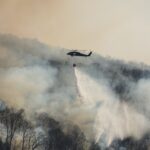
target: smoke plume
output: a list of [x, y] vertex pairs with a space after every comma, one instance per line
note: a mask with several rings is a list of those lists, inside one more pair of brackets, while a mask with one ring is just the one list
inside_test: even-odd
[[[46, 112], [50, 115], [64, 122], [70, 121], [78, 125], [84, 132], [87, 137], [103, 145], [109, 145], [115, 138], [123, 139], [128, 137], [132, 137], [136, 139], [140, 139], [147, 133], [150, 131], [150, 110], [149, 106], [150, 102], [150, 67], [143, 64], [127, 63], [120, 60], [114, 60], [110, 58], [104, 58], [95, 53], [91, 57], [83, 58], [71, 58], [65, 54], [70, 50], [58, 48], [53, 48], [46, 45], [35, 40], [25, 39], [21, 39], [11, 35], [0, 35], [0, 99], [6, 102], [10, 106], [17, 108], [25, 108], [28, 119], [36, 113]], [[77, 67], [73, 68], [71, 64], [76, 63]]]

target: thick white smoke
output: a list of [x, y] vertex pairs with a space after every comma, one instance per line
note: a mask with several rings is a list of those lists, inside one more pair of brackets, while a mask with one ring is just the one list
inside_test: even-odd
[[7, 102], [7, 104], [9, 104], [20, 108], [22, 107], [31, 110], [35, 107], [39, 109], [45, 105], [48, 98], [47, 96], [46, 98], [48, 88], [52, 87], [56, 79], [55, 76], [57, 72], [56, 68], [41, 66], [26, 66], [28, 67], [23, 67], [17, 68], [17, 67], [6, 69], [1, 69], [0, 72], [1, 72], [0, 77], [0, 87], [0, 94], [1, 98]]
[[[96, 142], [102, 143], [108, 145], [116, 138], [124, 139], [129, 136], [139, 140], [145, 133], [150, 132], [150, 110], [149, 106], [150, 102], [150, 70], [148, 66], [142, 65], [137, 65], [132, 63], [126, 64], [121, 61], [116, 61], [94, 54], [88, 58], [75, 58], [73, 60], [66, 55], [67, 50], [58, 48], [51, 48], [35, 40], [20, 39], [10, 35], [0, 35], [0, 49], [1, 53], [0, 58], [0, 99], [4, 101], [9, 105], [18, 108], [23, 108], [27, 111], [28, 118], [35, 113], [46, 112], [50, 115], [64, 121], [70, 121], [80, 126], [81, 128], [89, 139], [95, 139]], [[76, 68], [71, 67], [74, 62], [78, 65]]]

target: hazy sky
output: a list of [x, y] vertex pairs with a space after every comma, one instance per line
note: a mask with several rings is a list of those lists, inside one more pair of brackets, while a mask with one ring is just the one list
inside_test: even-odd
[[50, 45], [68, 48], [87, 49], [87, 50], [91, 49], [96, 51], [103, 55], [107, 55], [118, 58], [122, 58], [128, 60], [133, 60], [145, 62], [150, 64], [150, 1], [148, 0], [0, 0], [0, 33], [11, 33], [21, 37], [31, 38], [35, 38]]

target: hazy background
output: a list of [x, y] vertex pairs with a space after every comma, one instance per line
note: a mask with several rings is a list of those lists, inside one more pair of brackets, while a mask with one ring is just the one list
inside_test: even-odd
[[117, 58], [122, 58], [126, 60], [132, 60], [140, 62], [144, 62], [150, 64], [149, 58], [150, 56], [150, 46], [149, 42], [150, 36], [150, 6], [150, 1], [148, 0], [103, 0], [36, 0], [0, 0], [0, 33], [10, 33], [22, 37], [31, 38], [35, 38], [50, 45], [74, 49], [91, 49], [96, 51], [103, 55], [108, 55]]

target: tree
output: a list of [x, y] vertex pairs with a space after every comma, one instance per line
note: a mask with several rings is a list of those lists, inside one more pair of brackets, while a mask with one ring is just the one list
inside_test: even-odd
[[9, 145], [10, 146], [6, 149], [11, 149], [12, 145], [12, 142], [15, 135], [17, 131], [19, 131], [22, 125], [23, 117], [24, 110], [21, 110], [23, 109], [17, 111], [11, 108], [12, 109], [7, 108], [3, 110], [0, 113], [0, 120], [3, 125], [4, 125], [6, 133], [5, 143]]
[[[29, 138], [32, 132], [33, 128], [30, 122], [26, 120], [22, 120], [21, 130], [22, 134], [22, 139], [21, 150], [25, 150], [28, 146], [29, 148], [29, 144], [31, 144], [27, 142], [29, 142], [28, 138]], [[26, 144], [26, 148], [25, 146]]]

